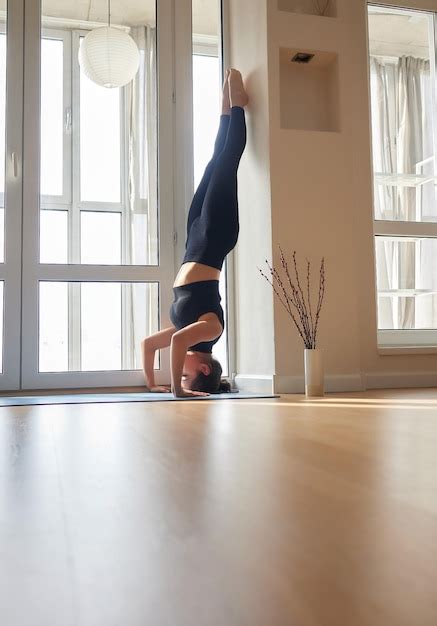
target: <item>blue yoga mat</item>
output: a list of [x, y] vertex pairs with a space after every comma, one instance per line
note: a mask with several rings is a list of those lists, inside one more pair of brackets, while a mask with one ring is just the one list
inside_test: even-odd
[[206, 397], [184, 398], [176, 398], [170, 393], [111, 393], [91, 394], [84, 393], [78, 394], [27, 396], [0, 396], [0, 406], [15, 406], [38, 405], [65, 404], [111, 403], [134, 402], [192, 401], [253, 399], [272, 398], [276, 398], [280, 396], [269, 394], [231, 393], [215, 394]]

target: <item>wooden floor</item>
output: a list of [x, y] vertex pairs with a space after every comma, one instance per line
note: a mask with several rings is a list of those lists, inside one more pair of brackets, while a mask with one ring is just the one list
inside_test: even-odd
[[18, 407], [0, 409], [0, 625], [14, 626], [437, 626], [437, 390], [350, 394], [306, 402], [298, 395], [275, 400]]

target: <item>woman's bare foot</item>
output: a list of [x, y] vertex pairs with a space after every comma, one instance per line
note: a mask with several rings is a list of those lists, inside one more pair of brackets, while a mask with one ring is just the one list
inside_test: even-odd
[[234, 106], [245, 107], [248, 103], [249, 99], [244, 86], [243, 80], [241, 74], [238, 70], [234, 69], [230, 69], [228, 78], [229, 90], [230, 102], [232, 107]]
[[231, 103], [230, 105], [229, 86], [229, 82], [228, 82], [230, 71], [228, 68], [226, 71], [225, 78], [223, 86], [222, 109], [222, 114], [225, 115], [230, 115]]

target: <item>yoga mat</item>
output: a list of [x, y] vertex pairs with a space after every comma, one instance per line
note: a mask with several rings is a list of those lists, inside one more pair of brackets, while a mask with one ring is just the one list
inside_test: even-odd
[[21, 396], [0, 396], [0, 407], [36, 405], [69, 404], [108, 403], [137, 402], [193, 401], [212, 400], [228, 400], [249, 399], [278, 398], [278, 395], [267, 394], [235, 393], [213, 394], [206, 397], [182, 398], [176, 398], [170, 393], [146, 393], [112, 393], [88, 394], [84, 393], [78, 394], [47, 395]]

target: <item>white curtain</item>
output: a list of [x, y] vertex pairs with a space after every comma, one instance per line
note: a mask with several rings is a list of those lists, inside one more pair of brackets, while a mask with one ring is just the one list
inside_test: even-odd
[[156, 262], [157, 246], [157, 102], [156, 75], [156, 29], [146, 26], [139, 26], [131, 29], [130, 33], [140, 50], [140, 66], [137, 75], [127, 88], [129, 155], [128, 187], [130, 224], [130, 262], [134, 264], [148, 264]]
[[[140, 53], [140, 65], [136, 78], [126, 87], [126, 99], [128, 123], [128, 215], [126, 232], [127, 246], [127, 263], [145, 265], [156, 264], [158, 260], [158, 208], [157, 175], [157, 97], [156, 74], [156, 29], [148, 26], [138, 26], [131, 29], [130, 34], [138, 46]], [[140, 367], [141, 362], [140, 349], [140, 340], [158, 329], [157, 291], [153, 286], [145, 290], [143, 285], [130, 284], [126, 292], [126, 314], [130, 316], [130, 336], [125, 339], [131, 347], [128, 367]]]
[[[427, 139], [427, 130], [428, 117], [425, 105], [426, 93], [429, 83], [429, 64], [426, 60], [409, 57], [400, 57], [395, 63], [385, 62], [375, 58], [371, 58], [373, 154], [375, 172], [386, 174], [415, 174], [417, 164], [433, 153]], [[378, 290], [393, 289], [409, 289], [416, 287], [416, 258], [414, 242], [379, 242], [377, 246], [378, 278]], [[417, 195], [414, 187], [375, 184], [375, 218], [382, 219], [411, 221], [416, 219]], [[379, 328], [409, 329], [415, 326], [415, 299], [410, 298], [381, 298], [379, 305]]]
[[[398, 61], [397, 74], [398, 127], [397, 150], [398, 172], [412, 174], [416, 173], [416, 164], [424, 160], [424, 110], [423, 73], [429, 69], [429, 64], [426, 60], [409, 57], [403, 57]], [[416, 245], [413, 241], [401, 244], [399, 257], [400, 287], [410, 289], [416, 287]], [[410, 221], [416, 219], [416, 189], [411, 187], [402, 187], [398, 189], [399, 199], [399, 211], [400, 219]], [[400, 328], [410, 329], [415, 327], [415, 298], [400, 298], [398, 312]]]
[[[395, 67], [391, 64], [384, 64], [372, 57], [371, 62], [371, 89], [373, 148], [373, 157], [374, 171], [380, 173], [392, 173], [397, 171], [396, 160], [396, 146], [395, 135], [396, 107], [395, 91], [396, 75]], [[378, 239], [376, 249], [377, 259], [378, 287], [379, 291], [391, 289], [396, 282], [396, 277], [398, 272], [397, 259], [397, 246], [392, 242], [383, 241]], [[393, 220], [397, 211], [397, 195], [394, 187], [375, 183], [374, 190], [375, 218]], [[396, 328], [395, 311], [392, 298], [379, 298], [378, 306], [379, 328]]]

